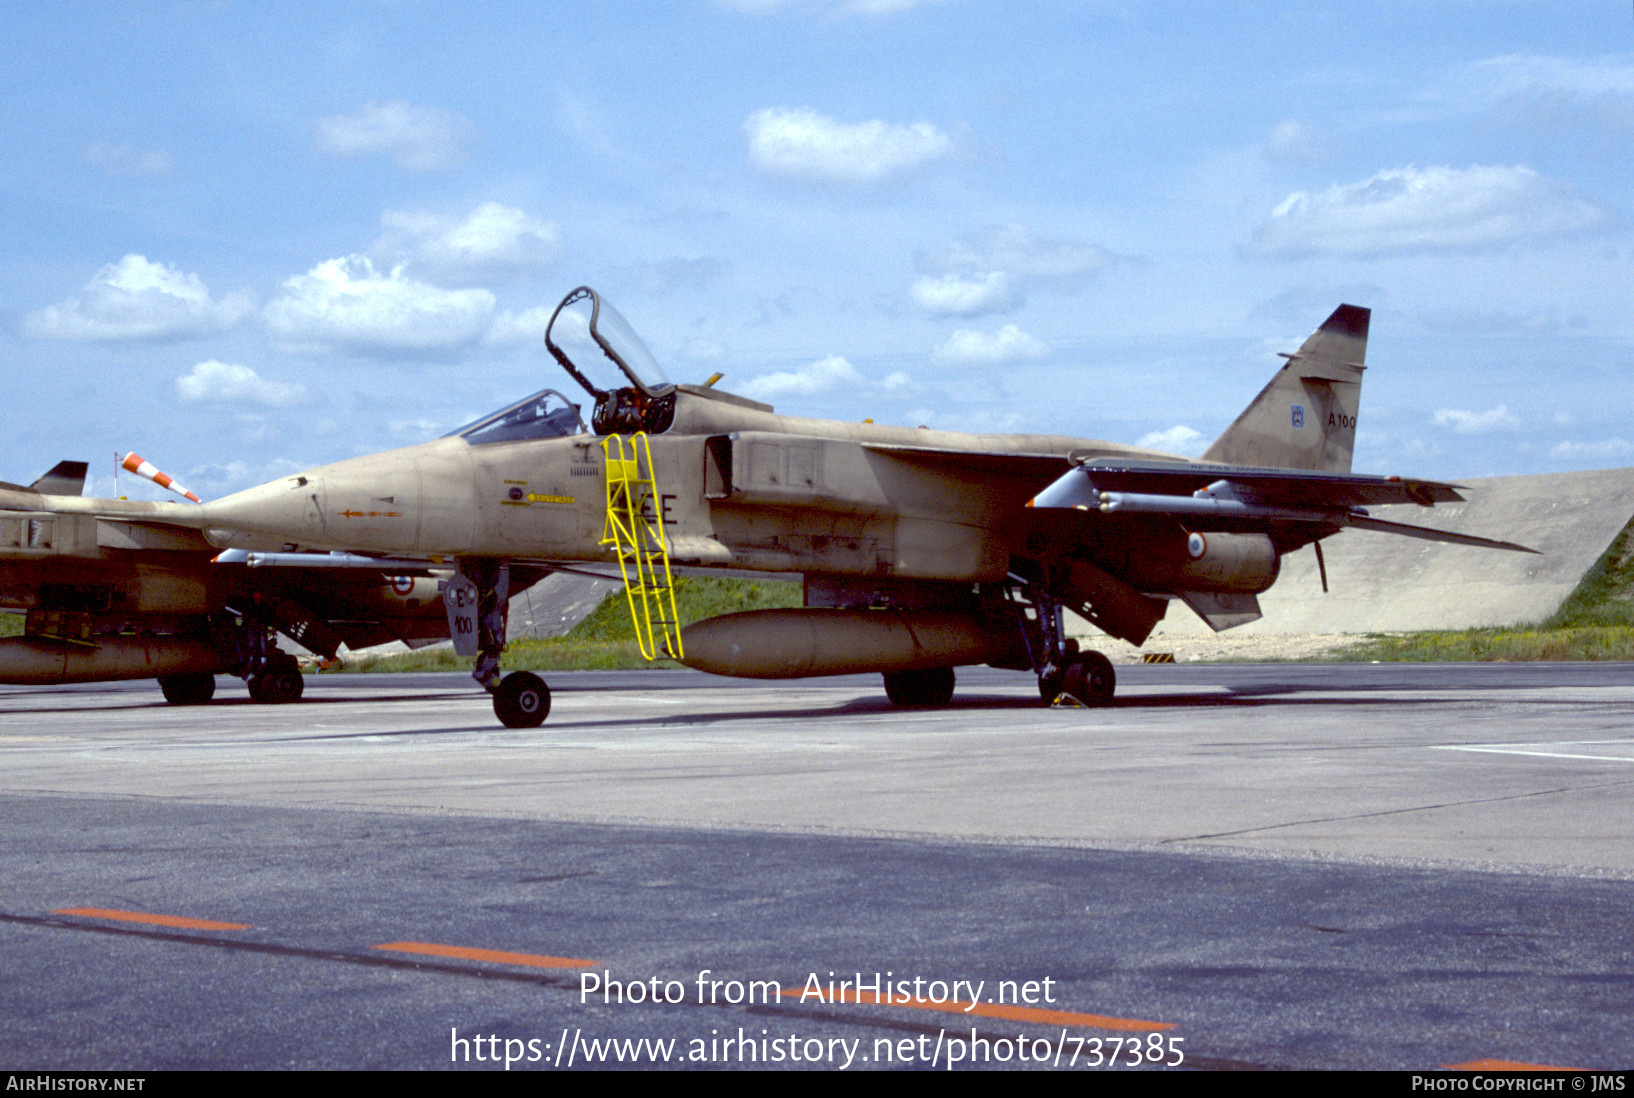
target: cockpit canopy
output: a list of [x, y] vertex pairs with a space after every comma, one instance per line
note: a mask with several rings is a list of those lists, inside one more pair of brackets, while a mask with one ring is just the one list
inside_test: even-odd
[[598, 434], [641, 431], [659, 432], [669, 427], [674, 415], [675, 387], [664, 374], [656, 359], [621, 314], [588, 286], [582, 286], [569, 293], [558, 306], [546, 330], [545, 344], [552, 355], [597, 402], [591, 423]]
[[462, 437], [471, 445], [560, 437], [583, 433], [585, 428], [576, 406], [554, 389], [546, 389], [449, 433], [448, 437]]

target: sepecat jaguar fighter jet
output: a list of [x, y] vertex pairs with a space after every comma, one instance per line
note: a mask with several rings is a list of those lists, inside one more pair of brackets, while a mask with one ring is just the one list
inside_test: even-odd
[[[549, 712], [549, 688], [533, 673], [500, 674], [505, 596], [516, 568], [620, 567], [644, 652], [718, 674], [770, 678], [880, 672], [891, 701], [912, 706], [946, 705], [954, 693], [956, 667], [982, 664], [1033, 672], [1045, 699], [1105, 705], [1116, 688], [1112, 663], [1063, 636], [1063, 609], [1074, 610], [1107, 634], [1140, 645], [1177, 602], [1219, 631], [1259, 618], [1257, 595], [1275, 583], [1282, 556], [1351, 527], [1480, 547], [1530, 552], [1519, 545], [1373, 519], [1369, 505], [1460, 501], [1455, 485], [1350, 472], [1370, 311], [1341, 304], [1199, 460], [1090, 439], [1037, 435], [987, 435], [791, 417], [709, 385], [672, 384], [626, 320], [591, 288], [579, 287], [560, 303], [544, 334], [547, 349], [592, 404], [588, 426], [573, 400], [550, 388], [427, 444], [327, 464], [199, 507], [166, 507], [217, 547], [256, 552], [341, 551], [399, 564], [453, 563], [459, 574], [444, 587], [451, 632], [507, 726], [537, 726]], [[670, 576], [676, 568], [801, 574], [805, 607], [732, 614], [678, 628]]]

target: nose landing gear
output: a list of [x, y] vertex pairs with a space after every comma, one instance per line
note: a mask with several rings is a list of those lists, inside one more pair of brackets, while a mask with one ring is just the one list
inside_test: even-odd
[[494, 712], [502, 724], [510, 728], [539, 727], [549, 714], [551, 703], [550, 689], [540, 677], [527, 671], [501, 676], [499, 666], [506, 642], [507, 597], [509, 592], [509, 566], [492, 561], [468, 560], [460, 563], [460, 573], [446, 583], [443, 596], [449, 612], [450, 632], [457, 654], [477, 656], [472, 678], [492, 695]]

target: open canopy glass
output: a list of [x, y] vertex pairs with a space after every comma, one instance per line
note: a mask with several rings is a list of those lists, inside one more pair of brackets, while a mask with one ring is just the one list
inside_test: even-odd
[[656, 359], [621, 314], [589, 287], [582, 286], [572, 291], [558, 306], [546, 330], [545, 341], [552, 356], [598, 401], [612, 391], [633, 387], [650, 399], [668, 395], [675, 387], [664, 374]]

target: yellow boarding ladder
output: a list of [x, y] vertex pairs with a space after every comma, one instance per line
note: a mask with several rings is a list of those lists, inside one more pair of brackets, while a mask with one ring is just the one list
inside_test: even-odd
[[[607, 502], [605, 524], [600, 544], [616, 549], [632, 619], [642, 656], [650, 661], [664, 654], [676, 659], [682, 655], [679, 621], [662, 522], [661, 501], [654, 477], [647, 435], [640, 431], [626, 440], [618, 435], [607, 436], [601, 444], [605, 457]], [[662, 649], [655, 642], [655, 631], [661, 636]]]

